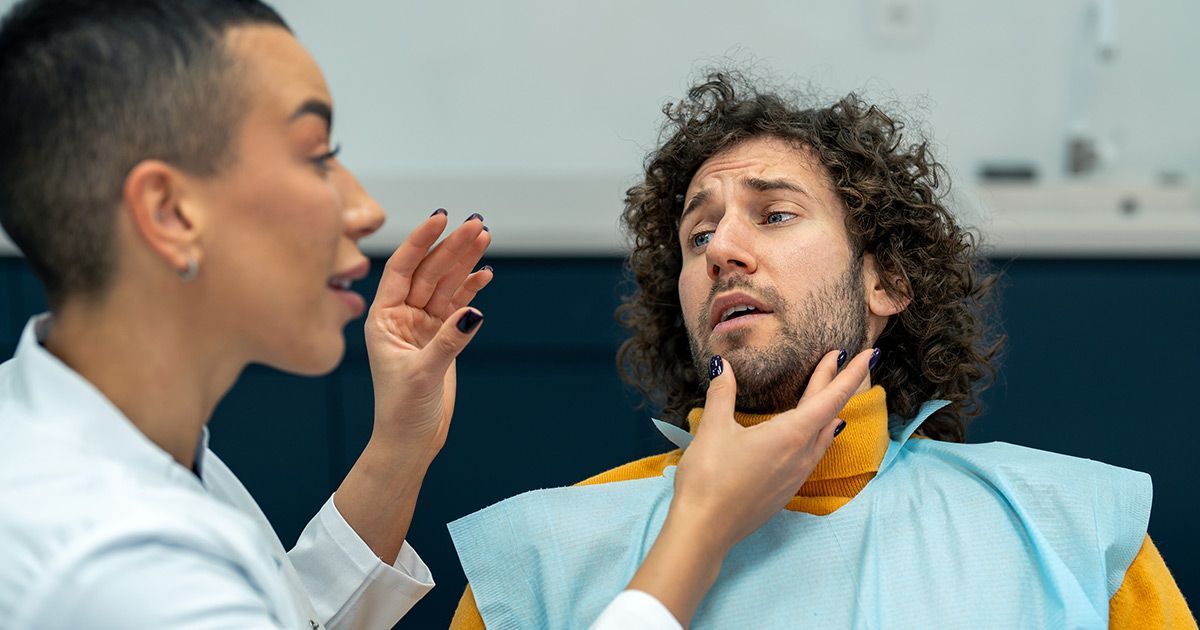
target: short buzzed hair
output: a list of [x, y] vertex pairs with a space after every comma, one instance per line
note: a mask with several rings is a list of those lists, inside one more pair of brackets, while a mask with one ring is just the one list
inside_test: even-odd
[[230, 145], [246, 108], [246, 92], [237, 85], [238, 66], [225, 50], [224, 35], [233, 26], [260, 24], [289, 28], [275, 10], [256, 0], [26, 0], [16, 5], [0, 23], [0, 150], [0, 223], [28, 260], [45, 287], [52, 307], [58, 307], [66, 297], [98, 297], [110, 286], [115, 260], [113, 229], [125, 179], [133, 166], [146, 159], [160, 159], [192, 174], [211, 175], [236, 158]]

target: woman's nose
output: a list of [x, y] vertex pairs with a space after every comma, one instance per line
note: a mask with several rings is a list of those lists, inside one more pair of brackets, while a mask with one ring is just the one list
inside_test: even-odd
[[339, 162], [335, 162], [331, 174], [332, 181], [342, 200], [343, 221], [346, 235], [354, 240], [362, 239], [377, 231], [385, 221], [386, 216], [382, 208], [353, 175]]
[[377, 202], [368, 195], [364, 202], [343, 209], [345, 226], [347, 235], [354, 240], [362, 239], [376, 232], [383, 224], [385, 220], [385, 214]]

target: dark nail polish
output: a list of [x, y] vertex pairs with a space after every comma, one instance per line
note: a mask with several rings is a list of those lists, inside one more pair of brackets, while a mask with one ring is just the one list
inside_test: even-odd
[[872, 353], [869, 363], [868, 368], [873, 369], [878, 362], [881, 352], [879, 348], [875, 348]]
[[485, 225], [483, 228], [484, 231], [489, 232], [490, 232], [490, 228], [489, 227]]
[[483, 315], [473, 310], [470, 310], [460, 318], [456, 325], [460, 332], [469, 333], [475, 329], [483, 319]]
[[723, 363], [720, 355], [714, 355], [710, 360], [709, 366], [710, 370], [710, 379], [714, 379], [720, 376], [723, 372]]
[[485, 265], [479, 270], [485, 270], [490, 271], [494, 273], [494, 268], [490, 265]]
[[441, 214], [442, 215], [446, 215], [448, 214], [446, 210], [442, 208], [439, 208], [433, 212], [430, 216], [431, 217]]
[[464, 223], [468, 222], [472, 220], [477, 220], [482, 221], [483, 219], [482, 215], [478, 213], [473, 213], [465, 219]]
[[835, 439], [843, 432], [847, 425], [845, 421], [841, 421], [835, 429], [834, 434]]
[[848, 356], [847, 351], [843, 349], [839, 353], [837, 360], [837, 368], [840, 369], [844, 366]]

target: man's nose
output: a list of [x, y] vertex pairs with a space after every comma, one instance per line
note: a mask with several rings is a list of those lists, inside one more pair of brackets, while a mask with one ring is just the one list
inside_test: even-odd
[[331, 175], [333, 183], [341, 198], [344, 229], [346, 235], [353, 240], [357, 241], [377, 231], [385, 221], [386, 216], [382, 208], [353, 175], [339, 163], [335, 163]]
[[705, 251], [710, 279], [715, 280], [735, 273], [752, 274], [756, 271], [756, 260], [753, 252], [755, 235], [752, 227], [733, 213], [726, 213], [712, 234]]

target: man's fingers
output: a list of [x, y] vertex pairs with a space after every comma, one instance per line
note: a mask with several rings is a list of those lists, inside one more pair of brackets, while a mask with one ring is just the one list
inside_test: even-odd
[[458, 259], [453, 266], [440, 280], [424, 309], [436, 317], [445, 319], [456, 308], [465, 304], [453, 305], [453, 298], [468, 276], [482, 257], [490, 243], [490, 234], [486, 231], [482, 231]]
[[385, 266], [376, 294], [375, 303], [385, 306], [393, 306], [404, 302], [410, 289], [413, 274], [430, 249], [444, 230], [447, 224], [445, 210], [439, 210], [416, 227], [389, 258]]
[[494, 278], [494, 272], [491, 266], [486, 266], [469, 275], [459, 288], [455, 293], [451, 300], [450, 309], [457, 310], [470, 304], [479, 292], [489, 284]]
[[424, 374], [435, 375], [440, 380], [454, 360], [475, 336], [482, 324], [483, 316], [481, 312], [473, 308], [462, 308], [445, 320], [432, 340], [420, 351], [423, 356], [423, 365], [421, 370]]
[[714, 355], [708, 363], [710, 379], [704, 409], [704, 420], [701, 424], [699, 431], [705, 431], [704, 427], [716, 422], [727, 422], [732, 420], [735, 407], [737, 386], [732, 366], [719, 355]]
[[821, 390], [829, 384], [837, 374], [840, 364], [844, 359], [847, 353], [843, 350], [835, 350], [826, 354], [819, 362], [811, 375], [802, 398], [807, 397], [812, 394]]
[[483, 222], [473, 216], [453, 231], [426, 255], [412, 275], [412, 284], [404, 303], [417, 308], [425, 308], [442, 278], [452, 271], [467, 253], [483, 230]]

